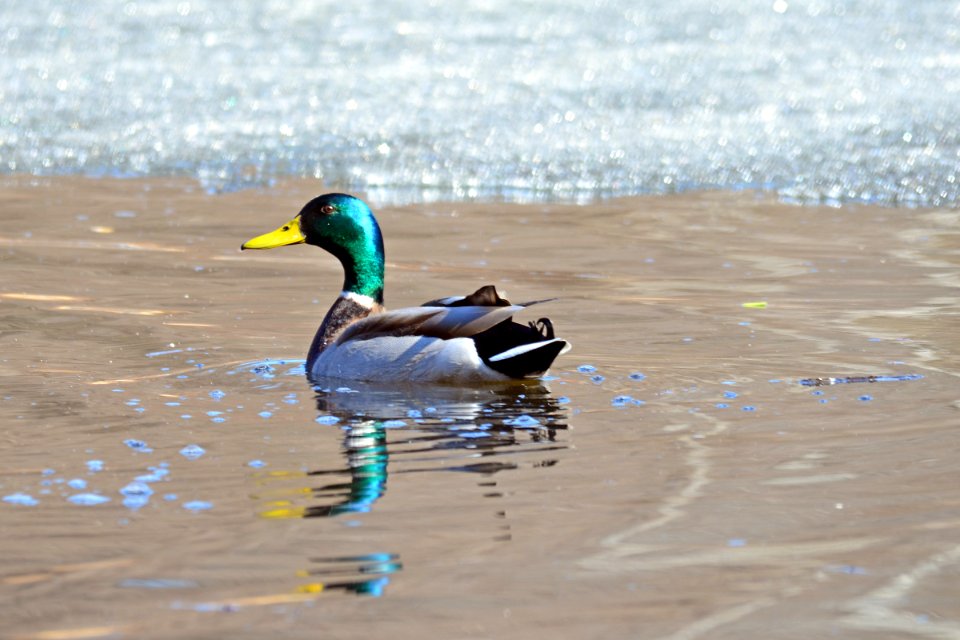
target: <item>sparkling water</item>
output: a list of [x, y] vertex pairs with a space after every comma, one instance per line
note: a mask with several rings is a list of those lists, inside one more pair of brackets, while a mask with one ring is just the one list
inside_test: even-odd
[[5, 2], [0, 10], [0, 172], [10, 174], [141, 176], [194, 176], [212, 191], [262, 185], [287, 176], [316, 177], [329, 186], [365, 191], [376, 200], [500, 197], [510, 200], [587, 200], [601, 196], [707, 189], [773, 188], [782, 198], [810, 201], [957, 206], [960, 194], [960, 3], [942, 0], [675, 0], [668, 2], [513, 0], [395, 2], [142, 0], [134, 2]]

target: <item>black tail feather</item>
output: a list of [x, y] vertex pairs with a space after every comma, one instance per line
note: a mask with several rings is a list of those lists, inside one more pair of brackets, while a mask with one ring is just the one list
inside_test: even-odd
[[525, 325], [507, 320], [473, 337], [479, 355], [486, 365], [495, 370], [512, 378], [525, 378], [538, 376], [546, 372], [559, 354], [567, 345], [563, 340], [551, 342], [512, 357], [491, 361], [492, 357], [519, 346], [555, 339], [552, 323], [546, 317]]

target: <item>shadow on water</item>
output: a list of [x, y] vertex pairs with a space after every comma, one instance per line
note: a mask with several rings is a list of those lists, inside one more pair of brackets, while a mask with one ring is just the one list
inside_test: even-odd
[[[557, 465], [559, 452], [569, 447], [562, 436], [568, 428], [566, 398], [556, 399], [542, 383], [520, 383], [471, 389], [436, 386], [386, 386], [313, 380], [318, 423], [341, 435], [341, 458], [323, 461], [309, 470], [265, 472], [261, 477], [261, 497], [296, 496], [296, 501], [273, 501], [260, 515], [270, 519], [347, 517], [371, 512], [387, 492], [389, 475], [461, 472], [478, 475], [479, 499], [502, 497], [492, 476], [524, 467], [541, 468]], [[404, 567], [397, 554], [380, 552], [371, 554], [311, 558], [312, 567], [304, 573], [319, 579], [324, 591], [336, 589], [367, 595], [382, 595], [391, 575]], [[289, 480], [308, 483], [290, 490]], [[509, 532], [494, 539], [510, 540]], [[271, 376], [265, 368], [258, 374]], [[275, 484], [287, 485], [275, 490]]]

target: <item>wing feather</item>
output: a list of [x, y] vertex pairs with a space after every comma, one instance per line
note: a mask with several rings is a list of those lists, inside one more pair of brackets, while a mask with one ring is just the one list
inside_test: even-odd
[[336, 343], [340, 344], [352, 340], [364, 340], [376, 337], [393, 336], [422, 336], [449, 339], [459, 337], [469, 337], [482, 332], [508, 319], [521, 310], [521, 305], [499, 306], [418, 307], [399, 309], [369, 316], [350, 325], [337, 338]]

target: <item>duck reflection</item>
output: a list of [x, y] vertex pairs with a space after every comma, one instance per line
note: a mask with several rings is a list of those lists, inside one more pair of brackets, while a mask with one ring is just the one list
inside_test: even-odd
[[308, 476], [340, 476], [349, 474], [349, 481], [331, 482], [312, 489], [312, 495], [330, 503], [307, 506], [300, 515], [305, 518], [334, 516], [346, 513], [368, 512], [373, 503], [382, 496], [386, 489], [388, 455], [386, 430], [379, 421], [365, 420], [346, 426], [343, 445], [347, 467], [308, 472]]
[[[564, 398], [556, 399], [544, 385], [531, 383], [475, 389], [432, 387], [334, 386], [315, 381], [315, 398], [320, 422], [342, 432], [342, 459], [336, 464], [307, 471], [305, 477], [314, 479], [317, 484], [295, 491], [310, 504], [273, 503], [262, 515], [269, 518], [324, 518], [368, 512], [387, 491], [389, 473], [467, 472], [481, 475], [479, 498], [501, 498], [491, 475], [525, 466], [535, 468], [557, 465], [557, 452], [568, 447], [561, 435], [568, 427]], [[388, 581], [387, 576], [403, 568], [398, 558], [389, 554], [373, 554], [364, 557], [312, 558], [314, 565], [305, 575], [323, 575], [324, 581], [303, 588], [319, 585], [325, 590], [337, 588], [360, 594], [379, 595]], [[509, 541], [509, 533], [496, 538]], [[347, 579], [342, 573], [360, 574]], [[506, 517], [503, 511], [496, 511], [499, 518]], [[293, 475], [281, 473], [276, 479]]]
[[294, 476], [313, 478], [322, 481], [314, 486], [302, 488], [294, 493], [308, 496], [313, 504], [295, 506], [289, 503], [275, 502], [261, 515], [271, 518], [313, 518], [367, 512], [387, 490], [388, 467], [393, 467], [393, 473], [466, 472], [488, 476], [521, 466], [548, 467], [557, 463], [555, 452], [568, 447], [558, 436], [568, 428], [564, 399], [556, 399], [543, 384], [518, 384], [513, 386], [472, 389], [434, 387], [429, 389], [373, 386], [335, 387], [315, 386], [319, 422], [329, 424], [343, 433], [342, 460], [339, 464], [296, 473], [273, 472], [266, 475], [277, 480]]
[[[527, 384], [483, 389], [433, 388], [428, 390], [378, 387], [317, 387], [317, 407], [321, 415], [335, 416], [344, 432], [343, 451], [346, 464], [338, 468], [311, 471], [312, 476], [348, 476], [345, 481], [326, 483], [313, 489], [311, 493], [325, 503], [305, 508], [302, 517], [322, 517], [368, 510], [386, 491], [389, 461], [392, 457], [402, 473], [437, 471], [473, 472], [488, 475], [518, 467], [519, 463], [509, 458], [518, 454], [546, 453], [566, 448], [565, 444], [558, 442], [557, 434], [568, 427], [563, 406], [542, 384]], [[533, 466], [550, 466], [557, 463], [555, 458], [536, 461]]]

